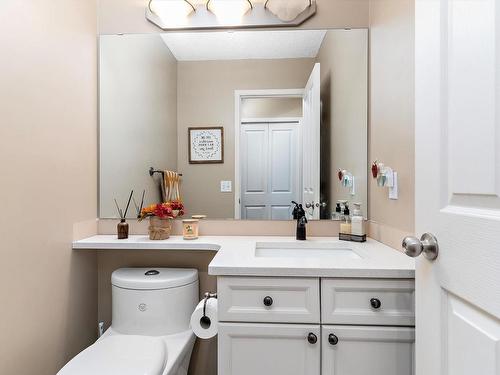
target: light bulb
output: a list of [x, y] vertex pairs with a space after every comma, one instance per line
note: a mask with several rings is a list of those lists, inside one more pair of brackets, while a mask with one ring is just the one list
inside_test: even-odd
[[218, 20], [222, 23], [237, 23], [252, 7], [251, 1], [246, 0], [209, 0], [207, 3], [207, 7], [211, 12], [215, 14]]
[[165, 24], [171, 27], [184, 25], [188, 23], [188, 17], [191, 13], [195, 11], [194, 7], [188, 1], [184, 0], [150, 0], [149, 7], [152, 13], [156, 14]]
[[311, 0], [268, 0], [266, 3], [266, 8], [274, 14], [280, 19], [285, 22], [289, 22], [293, 20], [306, 9], [311, 5]]

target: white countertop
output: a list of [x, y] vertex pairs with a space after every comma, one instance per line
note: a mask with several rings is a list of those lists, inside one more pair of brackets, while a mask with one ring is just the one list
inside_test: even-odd
[[[131, 235], [127, 240], [118, 240], [115, 235], [99, 235], [73, 242], [73, 249], [126, 250], [170, 250], [213, 251], [218, 252], [208, 267], [210, 275], [256, 276], [339, 277], [414, 278], [415, 261], [400, 252], [372, 239], [368, 239], [366, 243], [339, 241], [337, 237], [311, 237], [306, 241], [297, 241], [292, 237], [262, 236], [201, 236], [196, 240], [183, 240], [181, 236], [173, 236], [166, 240], [152, 241], [145, 235]], [[344, 257], [337, 258], [333, 257], [255, 257], [255, 248], [257, 243], [274, 243], [272, 242], [289, 243], [293, 246], [298, 246], [302, 244], [306, 246], [331, 244], [333, 246], [352, 249], [359, 257], [354, 258]]]

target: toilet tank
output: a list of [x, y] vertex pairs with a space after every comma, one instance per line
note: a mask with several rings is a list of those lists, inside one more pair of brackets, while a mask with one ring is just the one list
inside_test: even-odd
[[198, 301], [199, 295], [198, 270], [194, 269], [166, 268], [121, 268], [113, 272], [111, 277], [112, 289], [112, 326], [115, 331], [124, 334], [130, 334], [154, 336], [164, 336], [188, 330], [190, 326], [190, 317]]

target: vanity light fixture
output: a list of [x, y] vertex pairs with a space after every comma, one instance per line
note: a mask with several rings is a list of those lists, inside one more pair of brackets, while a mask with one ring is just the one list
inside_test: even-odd
[[270, 11], [275, 15], [282, 21], [289, 22], [293, 20], [308, 8], [312, 6], [312, 0], [266, 0], [264, 7]]
[[163, 23], [169, 27], [181, 27], [188, 24], [188, 18], [193, 12], [197, 12], [195, 6], [187, 0], [150, 0], [148, 4], [148, 11], [156, 15]]
[[237, 22], [248, 12], [253, 9], [253, 3], [249, 0], [208, 0], [206, 4], [206, 9], [213, 13], [222, 23], [230, 23]]
[[146, 19], [164, 30], [187, 29], [210, 29], [272, 27], [285, 27], [298, 26], [315, 14], [317, 9], [316, 0], [183, 0], [150, 0], [146, 12]]

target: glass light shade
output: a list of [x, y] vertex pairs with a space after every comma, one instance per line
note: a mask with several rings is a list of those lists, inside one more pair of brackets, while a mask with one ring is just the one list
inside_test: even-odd
[[311, 2], [308, 0], [268, 0], [265, 7], [281, 20], [285, 22], [289, 22], [293, 20], [300, 14], [310, 6]]
[[232, 23], [237, 22], [252, 8], [252, 4], [247, 0], [209, 0], [207, 3], [207, 9], [214, 13], [219, 20], [224, 23]]
[[166, 25], [171, 26], [179, 26], [187, 24], [188, 20], [188, 16], [195, 11], [193, 6], [189, 2], [185, 0], [150, 0], [149, 5], [150, 10], [160, 18]]

